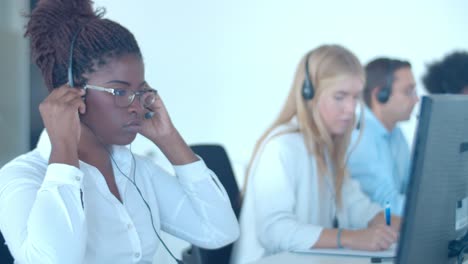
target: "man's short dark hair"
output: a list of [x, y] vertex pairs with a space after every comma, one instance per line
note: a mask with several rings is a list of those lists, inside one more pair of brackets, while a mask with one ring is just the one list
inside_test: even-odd
[[366, 81], [364, 89], [364, 101], [369, 108], [371, 108], [372, 95], [372, 91], [377, 88], [382, 88], [388, 85], [392, 85], [394, 78], [394, 73], [398, 70], [406, 67], [411, 68], [411, 64], [407, 61], [400, 60], [396, 59], [384, 58], [378, 58], [371, 61], [365, 66], [366, 76]]

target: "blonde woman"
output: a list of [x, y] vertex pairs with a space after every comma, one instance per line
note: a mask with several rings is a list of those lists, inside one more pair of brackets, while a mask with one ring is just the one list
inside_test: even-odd
[[349, 50], [337, 45], [324, 45], [306, 54], [299, 63], [292, 88], [285, 104], [278, 118], [259, 140], [255, 148], [247, 173], [244, 200], [241, 217], [241, 235], [234, 247], [231, 263], [236, 264], [249, 263], [265, 256], [284, 251], [304, 250], [310, 248], [346, 248], [364, 250], [383, 250], [388, 248], [397, 240], [400, 218], [392, 217], [392, 225], [387, 227], [382, 209], [362, 193], [358, 184], [348, 176], [346, 168], [347, 151], [351, 133], [355, 124], [355, 109], [360, 100], [365, 78], [363, 69], [358, 59]]

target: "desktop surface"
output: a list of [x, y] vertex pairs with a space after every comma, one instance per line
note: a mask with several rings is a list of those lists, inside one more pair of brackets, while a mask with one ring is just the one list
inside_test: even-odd
[[[344, 264], [342, 263], [351, 264], [371, 264], [371, 258], [367, 257], [352, 257], [348, 256], [328, 255], [315, 254], [301, 253], [283, 252], [278, 254], [269, 256], [258, 261], [251, 263], [252, 264], [309, 264]], [[381, 263], [394, 263], [390, 260]]]
[[[371, 264], [371, 258], [367, 257], [352, 257], [348, 256], [326, 255], [311, 254], [299, 253], [284, 252], [278, 254], [269, 256], [250, 264]], [[392, 264], [393, 260], [384, 259], [381, 263], [384, 264]], [[464, 260], [463, 264], [468, 264], [468, 260]], [[420, 264], [425, 264], [423, 263], [417, 263]]]

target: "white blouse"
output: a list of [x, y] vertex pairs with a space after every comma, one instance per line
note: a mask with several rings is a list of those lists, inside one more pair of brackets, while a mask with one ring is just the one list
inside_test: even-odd
[[[154, 255], [160, 243], [153, 230], [150, 213], [134, 186], [119, 171], [113, 163], [113, 167], [117, 186], [122, 199], [122, 203], [110, 192], [103, 176], [95, 167], [80, 161], [79, 168], [63, 164], [48, 164], [51, 148], [47, 134], [43, 133], [36, 149], [11, 161], [0, 170], [0, 229], [3, 234], [16, 263], [24, 264], [51, 263], [88, 264], [151, 263]], [[114, 146], [112, 150], [113, 158], [125, 175], [134, 179], [151, 208], [155, 227], [157, 231], [161, 229], [173, 235], [205, 248], [215, 248], [223, 246], [236, 240], [239, 234], [238, 224], [225, 191], [214, 173], [208, 169], [202, 160], [182, 166], [174, 166], [176, 177], [172, 176], [148, 159], [135, 155], [136, 164], [133, 164], [130, 151], [125, 146]]]
[[266, 142], [260, 149], [254, 161], [249, 177], [240, 218], [241, 230], [241, 237], [235, 244], [230, 264], [243, 264], [255, 261], [265, 256], [284, 251], [304, 250], [312, 247], [317, 241], [323, 228], [333, 228], [333, 221], [336, 215], [341, 228], [353, 229], [364, 228], [368, 223], [381, 209], [378, 205], [371, 202], [368, 197], [363, 194], [358, 183], [348, 177], [344, 180], [342, 191], [342, 207], [337, 209], [335, 205], [335, 190], [331, 177], [319, 177], [314, 156], [308, 153], [302, 134], [297, 132], [287, 133], [282, 132], [294, 130], [297, 125], [291, 124], [281, 126], [273, 131]]

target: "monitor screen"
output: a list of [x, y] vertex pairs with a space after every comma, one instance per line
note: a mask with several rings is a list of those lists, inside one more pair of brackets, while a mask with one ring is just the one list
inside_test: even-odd
[[450, 241], [464, 236], [468, 228], [468, 95], [432, 95], [423, 97], [420, 116], [413, 148], [409, 187], [407, 191], [404, 215], [397, 254], [397, 263], [416, 263], [435, 264], [456, 263], [456, 258], [448, 258], [448, 245]]

